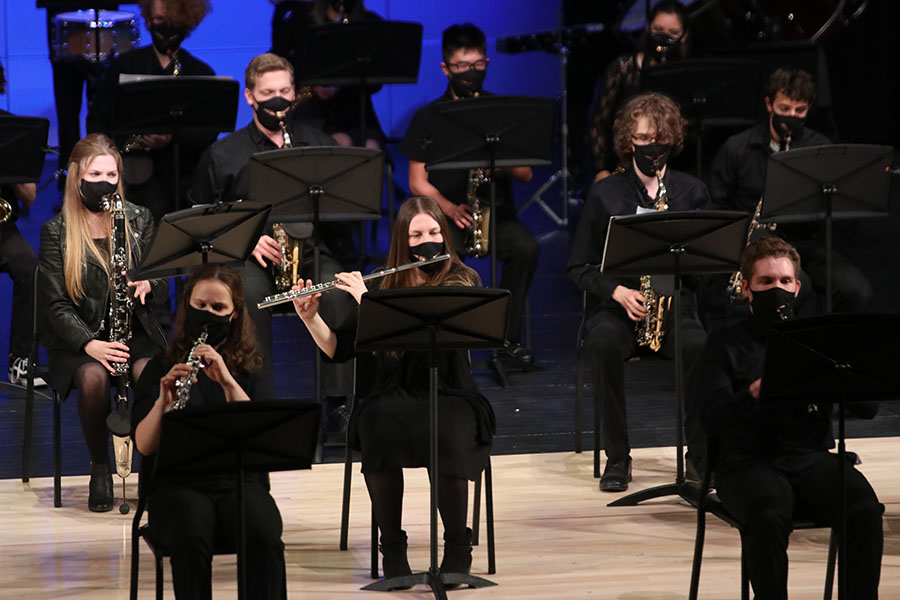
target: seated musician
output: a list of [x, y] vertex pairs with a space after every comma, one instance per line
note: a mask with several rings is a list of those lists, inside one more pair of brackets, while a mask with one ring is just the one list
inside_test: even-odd
[[[473, 212], [468, 193], [474, 176], [469, 170], [444, 170], [429, 172], [425, 170], [426, 146], [432, 142], [431, 106], [437, 102], [491, 94], [482, 89], [489, 61], [486, 55], [486, 37], [476, 25], [466, 24], [449, 26], [443, 33], [441, 69], [450, 82], [441, 97], [419, 108], [414, 115], [404, 137], [401, 150], [409, 159], [409, 181], [411, 194], [428, 196], [436, 200], [450, 223], [454, 246], [462, 257], [467, 254], [465, 238], [473, 228]], [[511, 298], [507, 333], [512, 357], [525, 364], [533, 362], [533, 351], [519, 342], [526, 299], [536, 270], [540, 247], [531, 232], [516, 217], [512, 181], [527, 183], [533, 177], [530, 166], [496, 169], [496, 215], [491, 215], [489, 227], [496, 227], [496, 258], [503, 265], [499, 287], [510, 290]], [[474, 185], [482, 207], [489, 205], [489, 185]]]
[[620, 56], [611, 62], [606, 69], [600, 82], [588, 133], [588, 139], [593, 160], [591, 172], [596, 180], [609, 176], [619, 164], [613, 138], [613, 124], [619, 110], [629, 99], [641, 90], [641, 76], [644, 68], [687, 56], [689, 36], [688, 27], [689, 23], [686, 9], [683, 3], [673, 0], [662, 0], [652, 8], [643, 36], [643, 42], [637, 51]]
[[771, 236], [749, 244], [741, 260], [744, 290], [751, 303], [748, 318], [710, 334], [699, 369], [697, 395], [703, 425], [718, 447], [718, 459], [714, 467], [717, 492], [727, 510], [740, 522], [742, 552], [756, 598], [787, 598], [788, 540], [794, 516], [835, 524], [839, 504], [838, 469], [844, 469], [846, 485], [847, 554], [839, 559], [846, 562], [847, 589], [853, 599], [877, 599], [883, 543], [882, 506], [864, 475], [827, 449], [834, 447], [831, 418], [832, 403], [763, 405], [759, 402], [767, 332], [771, 323], [790, 315], [799, 290], [800, 256], [786, 241]]
[[[165, 352], [158, 353], [146, 367], [136, 389], [133, 415], [135, 447], [144, 457], [141, 483], [144, 493], [149, 493], [148, 522], [153, 538], [170, 551], [173, 583], [176, 599], [211, 598], [211, 561], [214, 547], [235, 548], [237, 527], [235, 482], [233, 477], [212, 477], [173, 481], [152, 481], [153, 466], [165, 415], [180, 397], [176, 381], [190, 382], [184, 408], [213, 407], [225, 404], [270, 398], [274, 392], [261, 374], [262, 361], [244, 300], [242, 280], [238, 271], [215, 263], [202, 267], [188, 278], [184, 287], [184, 298], [177, 312], [174, 335]], [[245, 476], [243, 491], [247, 569], [247, 588], [253, 598], [281, 599], [286, 597], [285, 563], [280, 511], [270, 493], [267, 475], [251, 474]], [[199, 366], [196, 373], [185, 361], [192, 349]], [[202, 331], [208, 333], [205, 343], [197, 344]]]
[[[88, 506], [91, 511], [101, 512], [113, 509], [113, 491], [109, 460], [109, 436], [106, 419], [110, 411], [110, 377], [116, 363], [129, 363], [134, 380], [139, 378], [150, 357], [165, 346], [165, 334], [145, 303], [150, 301], [151, 285], [148, 281], [127, 282], [134, 292], [134, 310], [131, 320], [131, 338], [127, 344], [109, 340], [111, 331], [119, 328], [110, 321], [108, 308], [111, 276], [112, 220], [101, 204], [101, 197], [114, 193], [124, 195], [121, 177], [122, 159], [112, 140], [100, 134], [91, 134], [78, 142], [71, 152], [62, 212], [43, 225], [39, 257], [39, 289], [46, 303], [46, 323], [43, 336], [49, 359], [49, 382], [54, 389], [64, 394], [74, 386], [78, 392], [78, 415], [91, 458]], [[153, 220], [149, 210], [125, 201], [129, 268], [140, 263], [140, 259], [149, 249], [154, 230]], [[153, 293], [159, 293], [158, 283], [154, 282]]]
[[[744, 211], [753, 214], [761, 201], [765, 185], [768, 158], [774, 153], [793, 149], [832, 144], [828, 138], [804, 124], [815, 100], [816, 92], [815, 84], [809, 73], [795, 67], [783, 67], [774, 71], [768, 81], [765, 100], [767, 115], [764, 121], [729, 138], [720, 149], [712, 164], [709, 176], [709, 185], [713, 208]], [[826, 281], [826, 256], [823, 231], [820, 224], [800, 223], [790, 224], [778, 224], [775, 233], [793, 245], [799, 253], [803, 264], [802, 282], [807, 275], [810, 284], [807, 294], [813, 291], [824, 292]], [[832, 251], [834, 311], [865, 311], [873, 298], [873, 291], [866, 277], [848, 260], [837, 252]], [[805, 304], [805, 295], [801, 292], [798, 309]]]
[[[684, 137], [684, 121], [675, 102], [662, 94], [650, 93], [633, 97], [620, 111], [614, 126], [615, 152], [630, 165], [625, 171], [593, 183], [586, 200], [566, 271], [587, 295], [585, 349], [590, 359], [594, 383], [595, 405], [599, 407], [604, 448], [608, 459], [599, 486], [602, 491], [625, 491], [632, 477], [632, 464], [628, 437], [624, 383], [624, 362], [641, 350], [636, 337], [636, 328], [645, 330], [649, 307], [637, 278], [606, 277], [599, 272], [610, 216], [635, 214], [662, 209], [680, 211], [706, 208], [709, 199], [706, 185], [688, 174], [669, 168], [666, 163], [669, 155], [681, 151]], [[690, 391], [697, 362], [705, 340], [705, 334], [697, 319], [693, 280], [684, 279], [681, 301], [681, 341], [684, 358], [686, 389]], [[697, 439], [700, 425], [688, 419], [687, 434], [689, 453], [698, 468], [700, 450], [706, 442]], [[674, 357], [673, 316], [663, 318], [670, 331], [660, 339], [659, 353], [670, 358]], [[670, 277], [653, 277], [654, 287], [663, 296], [672, 296], [674, 284]], [[664, 188], [666, 200], [660, 203]]]
[[[210, 9], [209, 0], [140, 0], [139, 5], [147, 28], [151, 34], [152, 44], [120, 54], [113, 59], [90, 104], [86, 122], [88, 131], [112, 134], [113, 104], [120, 74], [133, 74], [163, 76], [215, 76], [212, 68], [183, 48], [182, 43], [201, 22]], [[148, 207], [157, 221], [166, 213], [175, 210], [175, 159], [171, 133], [128, 135], [116, 138], [126, 163], [124, 177], [130, 196], [135, 203]], [[214, 133], [192, 134], [181, 133], [179, 137], [179, 191], [180, 205], [184, 208], [184, 195], [190, 187], [193, 168], [205, 148], [217, 138]]]
[[[22, 207], [30, 207], [36, 199], [36, 185], [32, 183], [5, 184], [0, 189], [0, 198], [8, 203], [9, 211], [0, 223], [0, 272], [8, 273], [13, 283], [10, 329], [8, 378], [11, 383], [25, 385], [27, 375], [32, 338], [34, 274], [34, 268], [38, 261], [31, 245], [20, 232], [16, 224]], [[5, 94], [6, 88], [5, 70], [0, 63], [0, 95]], [[37, 377], [34, 385], [45, 385], [44, 379]], [[13, 115], [4, 110], [0, 109], [0, 117]]]
[[[376, 378], [356, 409], [351, 425], [351, 444], [362, 452], [362, 467], [377, 523], [380, 529], [384, 571], [386, 578], [407, 575], [411, 572], [407, 557], [407, 534], [402, 530], [403, 468], [426, 467], [429, 462], [429, 403], [422, 400], [428, 396], [429, 352], [377, 352], [359, 367], [375, 374]], [[489, 401], [478, 391], [465, 350], [438, 351], [439, 381], [438, 421], [440, 437], [438, 467], [438, 507], [443, 521], [445, 546], [440, 572], [469, 573], [472, 559], [472, 530], [466, 527], [468, 481], [478, 478], [489, 458], [496, 423]], [[451, 259], [394, 273], [375, 280], [377, 288], [384, 289], [442, 285], [471, 287], [480, 285], [478, 274], [461, 262], [453, 249], [447, 221], [434, 199], [414, 195], [398, 209], [386, 267], [391, 268], [447, 252]], [[317, 313], [321, 293], [294, 299], [295, 309], [322, 352], [332, 360], [344, 360], [354, 355], [358, 311], [353, 311], [345, 322], [335, 328], [327, 326]], [[348, 292], [358, 303], [368, 289], [359, 272], [339, 273], [337, 288]]]
[[[267, 53], [254, 57], [246, 67], [244, 98], [254, 111], [252, 123], [214, 142], [203, 155], [197, 165], [191, 193], [192, 203], [201, 204], [248, 199], [249, 185], [248, 163], [252, 154], [283, 148], [289, 138], [291, 146], [332, 146], [336, 143], [323, 132], [298, 122], [291, 111], [295, 101], [293, 66], [282, 57]], [[288, 270], [288, 265], [282, 265], [282, 248], [271, 229], [258, 240], [251, 259], [240, 269], [246, 290], [248, 310], [258, 337], [264, 365], [263, 374], [274, 388], [272, 365], [272, 309], [257, 309], [257, 303], [276, 292], [273, 272], [276, 265]], [[352, 392], [352, 366], [335, 364], [323, 369], [323, 389], [327, 400], [323, 412], [331, 416], [330, 429], [340, 429], [342, 424], [335, 411], [342, 413], [345, 399]], [[313, 229], [308, 223], [284, 223], [285, 232], [293, 238], [304, 240], [300, 269], [313, 279], [313, 245], [310, 236]], [[337, 296], [326, 300], [322, 308], [328, 322], [340, 322], [349, 309], [346, 299]], [[327, 247], [323, 247], [320, 256], [320, 270], [323, 280], [329, 280], [342, 268], [331, 256]], [[279, 119], [274, 111], [288, 111], [284, 119]]]

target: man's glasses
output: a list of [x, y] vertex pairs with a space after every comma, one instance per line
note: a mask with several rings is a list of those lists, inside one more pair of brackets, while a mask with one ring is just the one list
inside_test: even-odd
[[485, 70], [489, 61], [488, 59], [483, 59], [473, 62], [462, 61], [454, 63], [448, 63], [448, 65], [457, 71], [467, 71], [472, 69], [481, 70]]

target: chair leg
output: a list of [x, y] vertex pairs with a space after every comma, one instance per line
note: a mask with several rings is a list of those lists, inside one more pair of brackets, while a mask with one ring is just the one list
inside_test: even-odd
[[750, 588], [749, 575], [746, 563], [746, 559], [743, 550], [743, 540], [741, 540], [741, 600], [750, 600]]
[[340, 538], [339, 547], [341, 551], [346, 551], [348, 547], [349, 514], [350, 510], [351, 478], [352, 474], [352, 451], [348, 439], [345, 448], [345, 454], [344, 475], [342, 505]]
[[137, 600], [139, 583], [139, 559], [140, 537], [133, 532], [132, 535], [132, 549], [131, 562], [130, 583], [129, 600]]
[[164, 582], [163, 573], [162, 557], [154, 553], [155, 562], [156, 580], [156, 600], [163, 600], [163, 586]]
[[594, 478], [601, 478], [600, 465], [600, 408], [596, 400], [594, 403], [594, 423], [593, 446], [593, 456]]
[[705, 536], [706, 513], [702, 508], [698, 508], [697, 513], [697, 528], [695, 536], [695, 543], [690, 583], [689, 600], [697, 600], [699, 587], [699, 582]]
[[61, 507], [61, 406], [62, 400], [60, 392], [54, 392], [53, 438], [54, 454], [54, 507]]
[[576, 453], [582, 453], [583, 414], [583, 397], [584, 371], [580, 351], [576, 355], [575, 413], [575, 434], [574, 445]]
[[482, 481], [483, 475], [479, 475], [475, 482], [473, 495], [472, 528], [473, 534], [472, 541], [472, 545], [477, 546], [479, 542], [480, 516]]
[[493, 500], [492, 471], [490, 457], [484, 473], [485, 489], [485, 502], [486, 522], [488, 545], [488, 574], [496, 574], [495, 546]]
[[378, 554], [378, 531], [379, 531], [374, 512], [374, 507], [371, 513], [371, 555], [370, 574], [372, 579], [379, 579]]
[[827, 561], [826, 580], [824, 594], [823, 596], [824, 600], [831, 600], [833, 596], [834, 579], [835, 571], [837, 549], [838, 537], [832, 528], [830, 536], [829, 549]]
[[23, 440], [22, 479], [24, 483], [28, 483], [30, 476], [30, 465], [32, 442], [33, 418], [34, 396], [34, 384], [33, 380], [34, 374], [34, 359], [29, 360], [29, 370], [27, 382], [25, 401], [25, 414]]

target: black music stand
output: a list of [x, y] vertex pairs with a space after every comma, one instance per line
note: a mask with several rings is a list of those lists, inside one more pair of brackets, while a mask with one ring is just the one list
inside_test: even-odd
[[[377, 220], [381, 218], [381, 193], [384, 174], [384, 154], [380, 150], [352, 147], [324, 146], [272, 150], [252, 155], [249, 162], [249, 186], [248, 197], [252, 200], [264, 200], [274, 206], [269, 220], [294, 221], [311, 221], [313, 226], [313, 260], [314, 282], [321, 282], [320, 266], [321, 222]], [[318, 402], [321, 398], [321, 356], [318, 350], [315, 354], [315, 397]]]
[[430, 446], [430, 567], [428, 572], [387, 579], [365, 586], [363, 590], [384, 591], [421, 584], [429, 585], [438, 600], [446, 600], [445, 584], [466, 585], [473, 588], [497, 585], [485, 579], [461, 573], [440, 573], [437, 559], [438, 437], [438, 371], [436, 355], [439, 350], [488, 349], [502, 347], [505, 340], [509, 295], [509, 290], [446, 286], [377, 290], [364, 294], [360, 306], [356, 345], [357, 352], [386, 351], [426, 351], [430, 353], [429, 383]]
[[647, 67], [642, 71], [641, 84], [643, 90], [660, 92], [669, 96], [679, 104], [685, 116], [697, 128], [696, 175], [702, 178], [702, 140], [704, 126], [730, 126], [749, 125], [757, 121], [759, 101], [759, 66], [757, 61], [728, 59], [691, 59], [671, 61]]
[[115, 90], [112, 113], [113, 133], [117, 135], [146, 134], [172, 134], [174, 173], [174, 210], [180, 209], [180, 135], [185, 133], [214, 134], [234, 130], [237, 114], [239, 83], [229, 77], [199, 76], [163, 76], [122, 74]]
[[238, 402], [210, 408], [189, 408], [164, 414], [154, 465], [154, 478], [159, 481], [189, 477], [208, 477], [212, 475], [235, 475], [237, 491], [237, 530], [236, 540], [238, 580], [238, 598], [246, 598], [245, 530], [243, 488], [245, 473], [309, 469], [315, 452], [321, 407], [316, 404], [300, 404], [293, 400], [262, 400], [254, 402]]
[[843, 219], [888, 216], [891, 184], [889, 169], [893, 162], [895, 151], [891, 146], [848, 144], [802, 148], [770, 155], [767, 166], [763, 205], [759, 218], [760, 222], [776, 222], [825, 221], [826, 273], [826, 313], [832, 311], [832, 226], [834, 218]]
[[380, 20], [348, 23], [330, 23], [308, 27], [303, 36], [303, 47], [295, 50], [295, 68], [299, 85], [322, 85], [326, 86], [357, 85], [359, 90], [360, 124], [361, 145], [365, 145], [366, 131], [366, 108], [367, 86], [374, 85], [417, 82], [421, 55], [423, 26], [419, 23]]
[[149, 250], [138, 268], [128, 271], [130, 280], [155, 279], [186, 275], [199, 266], [209, 262], [236, 265], [242, 264], [250, 255], [265, 226], [271, 206], [253, 202], [236, 202], [211, 205], [199, 205], [164, 215], [157, 230]]
[[39, 181], [43, 169], [49, 126], [49, 121], [43, 118], [31, 117], [6, 116], [0, 118], [0, 184], [4, 185]]
[[[763, 404], [836, 402], [838, 406], [839, 437], [838, 446], [839, 464], [843, 467], [845, 454], [845, 420], [847, 403], [863, 401], [892, 401], [900, 398], [900, 378], [893, 362], [897, 337], [900, 333], [900, 314], [835, 314], [793, 319], [773, 324], [768, 334], [764, 371], [759, 398]], [[845, 472], [841, 467], [838, 478], [840, 492], [839, 517], [835, 527], [839, 541], [838, 584], [838, 598], [847, 598], [845, 570], [846, 542], [846, 501]]]
[[[426, 171], [484, 168], [493, 173], [497, 167], [544, 166], [552, 164], [552, 151], [554, 120], [554, 101], [544, 97], [483, 96], [435, 103], [432, 108], [430, 137], [426, 142]], [[490, 286], [497, 287], [496, 224], [489, 226]], [[491, 216], [496, 219], [496, 178], [492, 176], [489, 183]], [[492, 353], [491, 364], [497, 373], [503, 386], [507, 385], [505, 371], [496, 354]]]
[[609, 506], [633, 506], [645, 500], [672, 495], [678, 496], [691, 503], [695, 503], [695, 495], [685, 483], [684, 470], [684, 390], [680, 311], [681, 275], [697, 274], [730, 273], [736, 269], [745, 246], [750, 216], [742, 212], [732, 211], [656, 211], [637, 215], [611, 217], [606, 240], [601, 271], [605, 275], [631, 276], [646, 275], [674, 275], [673, 301], [676, 385], [676, 479], [674, 483], [641, 490], [609, 503]]

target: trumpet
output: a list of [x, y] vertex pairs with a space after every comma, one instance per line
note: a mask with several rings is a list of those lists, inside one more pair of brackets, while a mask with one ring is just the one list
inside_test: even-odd
[[[258, 309], [269, 308], [276, 305], [291, 301], [294, 299], [335, 289], [340, 280], [333, 280], [333, 281], [316, 284], [310, 287], [299, 290], [294, 290], [269, 296], [256, 305]], [[367, 281], [395, 273], [435, 263], [449, 259], [450, 255], [446, 253], [431, 258], [418, 260], [418, 261], [372, 273], [363, 277], [363, 281]]]

